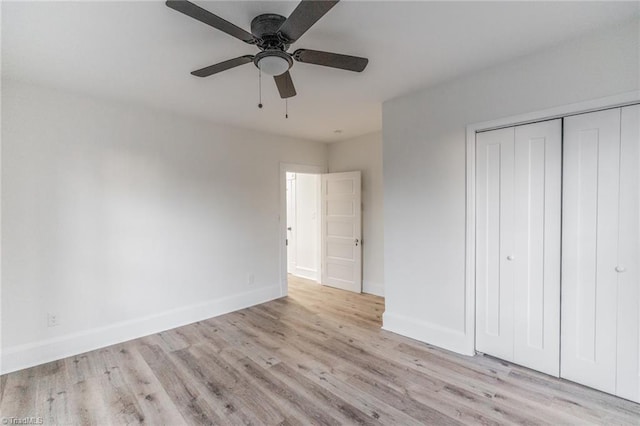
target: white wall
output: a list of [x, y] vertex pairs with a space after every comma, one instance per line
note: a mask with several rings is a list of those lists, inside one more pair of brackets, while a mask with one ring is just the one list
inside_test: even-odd
[[362, 199], [363, 209], [362, 213], [363, 267], [363, 292], [384, 296], [384, 243], [382, 159], [382, 133], [377, 132], [346, 141], [330, 144], [328, 150], [329, 172], [340, 172], [360, 170], [362, 174]]
[[[220, 314], [281, 296], [279, 276], [279, 205], [280, 201], [279, 162], [326, 166], [326, 145], [225, 127], [130, 105], [92, 99], [9, 81], [2, 81], [2, 373]], [[58, 314], [60, 326], [47, 328], [47, 311]]]
[[383, 328], [462, 353], [473, 353], [473, 329], [465, 328], [465, 306], [474, 300], [465, 300], [465, 125], [597, 98], [639, 89], [639, 27], [637, 21], [592, 34], [474, 75], [383, 103], [384, 204], [385, 242], [384, 253], [386, 309]]
[[320, 179], [319, 175], [295, 173], [295, 226], [295, 244], [289, 246], [290, 248], [295, 247], [295, 268], [292, 274], [317, 281], [320, 275], [319, 264], [320, 240], [319, 199], [319, 191]]

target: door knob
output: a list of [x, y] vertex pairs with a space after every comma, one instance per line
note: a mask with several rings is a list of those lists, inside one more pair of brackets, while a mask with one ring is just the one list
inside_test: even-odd
[[355, 241], [355, 246], [358, 246], [359, 244], [359, 239], [356, 238]]
[[615, 272], [621, 273], [626, 271], [626, 268], [625, 268], [621, 266], [616, 266], [615, 270], [617, 271]]
[[292, 230], [292, 227], [287, 227], [287, 230], [290, 231]]
[[507, 258], [507, 260], [512, 261], [516, 258], [512, 255], [508, 255]]

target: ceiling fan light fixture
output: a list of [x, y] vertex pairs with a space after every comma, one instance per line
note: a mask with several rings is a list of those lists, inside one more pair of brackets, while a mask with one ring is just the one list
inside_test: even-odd
[[359, 57], [309, 49], [299, 49], [292, 53], [288, 53], [291, 44], [295, 42], [331, 9], [337, 4], [340, 0], [301, 0], [288, 18], [277, 14], [267, 13], [256, 16], [251, 22], [251, 33], [202, 8], [188, 0], [166, 0], [166, 6], [212, 27], [246, 43], [257, 47], [261, 51], [255, 55], [245, 55], [214, 64], [191, 72], [193, 76], [206, 77], [252, 62], [262, 72], [273, 77], [281, 98], [286, 99], [297, 95], [289, 70], [294, 61], [356, 72], [364, 71], [369, 59]]
[[258, 60], [257, 65], [262, 72], [269, 75], [273, 76], [277, 76], [282, 74], [289, 70], [290, 64], [286, 59], [280, 56], [264, 56]]

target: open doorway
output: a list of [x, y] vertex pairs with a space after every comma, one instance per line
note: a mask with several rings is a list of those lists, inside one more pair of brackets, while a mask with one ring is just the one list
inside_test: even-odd
[[307, 279], [319, 283], [321, 279], [320, 256], [321, 249], [320, 200], [320, 174], [286, 172], [286, 216], [287, 235], [286, 239], [287, 253], [287, 275]]
[[[315, 246], [318, 253], [315, 262], [316, 273], [312, 271], [314, 267], [313, 257], [306, 252], [301, 260], [299, 270], [297, 258], [297, 242], [311, 231], [308, 230], [314, 226], [308, 226], [310, 213], [307, 211], [314, 208], [308, 206], [302, 218], [308, 225], [303, 225], [305, 229], [298, 235], [298, 227], [296, 218], [295, 195], [297, 191], [296, 184], [298, 180], [298, 175], [304, 175], [302, 188], [315, 178], [319, 181], [321, 175], [327, 172], [326, 168], [319, 166], [280, 163], [280, 178], [279, 183], [280, 191], [280, 283], [282, 296], [288, 295], [288, 284], [289, 272], [296, 272], [313, 277], [310, 281], [318, 284], [321, 278], [320, 249], [320, 230], [317, 232]], [[315, 222], [319, 223], [320, 202], [319, 195], [320, 188], [318, 186], [315, 212], [316, 218]], [[304, 241], [304, 246], [308, 247], [314, 242]], [[304, 199], [309, 198], [309, 194], [305, 194]]]
[[360, 171], [336, 173], [324, 173], [319, 167], [281, 164], [280, 178], [281, 198], [280, 228], [281, 234], [280, 266], [281, 278], [281, 295], [288, 295], [288, 280], [290, 276], [305, 280], [311, 284], [316, 283], [357, 293], [362, 293], [362, 264], [361, 175]]

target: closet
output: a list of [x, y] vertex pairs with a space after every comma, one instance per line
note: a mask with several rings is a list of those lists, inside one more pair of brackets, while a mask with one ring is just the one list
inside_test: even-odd
[[640, 232], [640, 105], [635, 105], [476, 133], [476, 350], [540, 371], [640, 402], [640, 277], [638, 273]]

